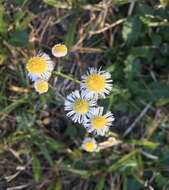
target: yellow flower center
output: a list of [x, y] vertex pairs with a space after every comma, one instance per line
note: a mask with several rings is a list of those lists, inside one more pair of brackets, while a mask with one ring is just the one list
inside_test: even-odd
[[88, 101], [81, 99], [77, 99], [74, 104], [74, 111], [80, 114], [86, 114], [89, 110], [89, 105]]
[[33, 57], [30, 59], [29, 60], [26, 66], [26, 68], [28, 71], [29, 72], [32, 74], [40, 74], [44, 73], [47, 69], [48, 65], [45, 59], [46, 58], [36, 56], [34, 57]]
[[102, 75], [97, 74], [93, 74], [89, 76], [86, 80], [86, 86], [89, 91], [97, 92], [101, 92], [104, 91], [106, 82], [105, 76], [104, 78]]
[[34, 85], [36, 90], [36, 91], [40, 93], [40, 94], [44, 93], [48, 91], [49, 86], [47, 81], [37, 81], [37, 83], [36, 81]]
[[91, 141], [87, 141], [89, 142], [85, 142], [84, 146], [85, 150], [89, 152], [93, 152], [95, 148], [95, 144]]
[[94, 129], [100, 129], [106, 127], [107, 121], [107, 119], [103, 116], [96, 116], [91, 120], [91, 124]]
[[58, 44], [56, 45], [52, 48], [52, 52], [54, 56], [59, 57], [65, 56], [67, 54], [67, 50], [68, 51], [66, 46], [62, 44]]

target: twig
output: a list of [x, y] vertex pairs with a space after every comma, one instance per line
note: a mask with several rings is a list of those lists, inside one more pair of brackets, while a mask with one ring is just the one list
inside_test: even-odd
[[126, 22], [126, 18], [122, 18], [124, 19], [120, 19], [113, 23], [99, 30], [95, 31], [90, 31], [89, 35], [92, 36], [93, 35], [102, 33], [106, 31], [106, 30], [110, 30], [109, 29], [114, 27], [124, 22], [125, 20]]
[[131, 16], [134, 9], [135, 3], [135, 1], [131, 2], [128, 12], [128, 16]]
[[7, 190], [21, 190], [29, 186], [31, 184], [24, 184], [26, 185], [22, 185], [14, 187], [7, 188]]
[[105, 149], [119, 144], [122, 143], [121, 141], [116, 139], [117, 138], [111, 137], [108, 139], [109, 140], [99, 143], [99, 149], [102, 150], [100, 149]]
[[151, 154], [147, 152], [143, 151], [140, 152], [146, 157], [153, 160], [158, 160], [159, 158], [158, 157]]
[[136, 125], [142, 118], [146, 113], [148, 111], [152, 104], [152, 102], [148, 103], [150, 104], [147, 104], [145, 108], [144, 108], [140, 114], [135, 120], [124, 133], [123, 136], [124, 137], [126, 137], [133, 129]]

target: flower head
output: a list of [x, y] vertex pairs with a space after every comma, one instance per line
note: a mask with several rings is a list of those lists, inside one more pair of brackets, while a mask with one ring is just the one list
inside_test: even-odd
[[63, 57], [67, 54], [67, 50], [68, 51], [66, 46], [62, 44], [57, 44], [53, 46], [52, 50], [52, 54], [56, 57]]
[[65, 110], [68, 111], [67, 116], [72, 118], [72, 119], [74, 122], [83, 123], [87, 122], [88, 116], [89, 116], [92, 109], [96, 104], [96, 100], [92, 98], [92, 97], [88, 95], [83, 93], [76, 90], [67, 96], [65, 103]]
[[26, 65], [26, 68], [28, 72], [28, 76], [34, 81], [39, 80], [37, 79], [41, 79], [48, 80], [49, 79], [54, 68], [54, 64], [53, 61], [51, 61], [50, 57], [45, 53], [40, 53], [35, 56], [29, 59]]
[[105, 113], [107, 114], [103, 114], [103, 107], [97, 107], [99, 108], [95, 108], [92, 110], [92, 114], [90, 114], [88, 122], [84, 124], [84, 126], [90, 133], [93, 132], [98, 135], [104, 136], [107, 131], [108, 131], [110, 126], [111, 126], [113, 121], [114, 121], [114, 117], [112, 113], [110, 112]]
[[86, 75], [83, 75], [82, 78], [81, 88], [83, 91], [84, 89], [86, 93], [89, 93], [95, 96], [96, 97], [100, 97], [98, 96], [105, 98], [105, 95], [108, 95], [110, 92], [112, 88], [112, 82], [110, 73], [105, 71], [98, 70], [95, 68], [89, 68], [89, 70]]
[[45, 93], [48, 91], [49, 86], [47, 81], [43, 80], [37, 80], [36, 82], [35, 80], [34, 86], [35, 90], [40, 94]]
[[95, 152], [97, 149], [97, 144], [94, 138], [92, 138], [86, 137], [83, 141], [82, 145], [82, 149], [83, 149], [88, 152]]

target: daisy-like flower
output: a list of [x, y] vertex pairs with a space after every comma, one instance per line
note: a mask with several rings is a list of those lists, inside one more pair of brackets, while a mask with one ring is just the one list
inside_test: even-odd
[[114, 122], [114, 117], [112, 113], [110, 112], [105, 113], [107, 114], [103, 114], [103, 107], [99, 107], [97, 108], [93, 108], [92, 113], [93, 114], [90, 114], [88, 122], [84, 124], [84, 126], [88, 131], [90, 133], [94, 132], [92, 133], [99, 135], [104, 136], [107, 131], [108, 133], [109, 128], [112, 124], [113, 120]]
[[56, 57], [63, 57], [67, 54], [68, 50], [66, 46], [62, 44], [57, 44], [53, 46], [52, 50], [52, 54]]
[[93, 107], [96, 106], [96, 100], [82, 91], [83, 92], [79, 92], [78, 89], [67, 96], [65, 103], [65, 110], [68, 111], [67, 116], [72, 118], [72, 119], [74, 122], [83, 123], [87, 122], [88, 118], [91, 113], [90, 113]]
[[35, 80], [34, 86], [35, 90], [40, 94], [46, 93], [48, 91], [49, 85], [47, 81], [43, 80], [37, 80], [36, 82]]
[[82, 145], [82, 149], [83, 149], [88, 152], [93, 152], [97, 151], [97, 144], [94, 138], [92, 138], [86, 137], [83, 141]]
[[54, 63], [46, 53], [40, 53], [35, 56], [29, 59], [26, 65], [26, 68], [28, 72], [28, 76], [32, 79], [31, 80], [35, 81], [40, 79], [49, 80], [49, 79], [54, 68]]
[[98, 98], [99, 97], [105, 98], [105, 95], [108, 95], [110, 92], [112, 88], [112, 84], [111, 75], [110, 73], [105, 71], [101, 71], [101, 69], [97, 70], [96, 68], [89, 68], [87, 74], [83, 75], [82, 78], [81, 88], [83, 91], [84, 89], [86, 93], [89, 93], [93, 95]]

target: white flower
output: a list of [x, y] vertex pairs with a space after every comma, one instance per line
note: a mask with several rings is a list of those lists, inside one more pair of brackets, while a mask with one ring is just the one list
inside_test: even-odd
[[82, 149], [83, 149], [88, 152], [93, 152], [97, 151], [97, 144], [94, 138], [86, 137], [83, 141], [82, 145]]
[[90, 133], [94, 132], [92, 133], [103, 136], [105, 135], [105, 133], [109, 131], [109, 127], [112, 126], [112, 122], [114, 121], [114, 117], [112, 113], [110, 112], [105, 113], [107, 114], [103, 114], [103, 107], [99, 107], [97, 108], [93, 108], [93, 109], [89, 117], [89, 118], [88, 122], [84, 124], [84, 126], [88, 131]]
[[45, 80], [49, 80], [49, 79], [54, 68], [54, 63], [46, 53], [40, 53], [35, 56], [29, 59], [26, 65], [26, 68], [28, 72], [28, 75], [32, 81], [35, 81], [41, 79]]
[[52, 54], [56, 57], [63, 57], [67, 54], [68, 50], [66, 46], [63, 44], [57, 44], [53, 46], [52, 49]]
[[40, 94], [46, 93], [48, 91], [49, 85], [47, 81], [42, 80], [38, 80], [34, 82], [34, 87], [36, 91]]
[[96, 100], [82, 91], [83, 92], [79, 92], [78, 89], [67, 96], [65, 103], [65, 110], [68, 111], [67, 116], [70, 117], [71, 117], [74, 122], [83, 123], [87, 122], [88, 118], [91, 113], [90, 113], [93, 107], [96, 106]]
[[91, 68], [90, 67], [86, 74], [82, 76], [81, 90], [85, 90], [86, 93], [91, 93], [89, 94], [95, 95], [93, 96], [97, 98], [100, 97], [105, 98], [105, 95], [108, 95], [110, 92], [112, 88], [112, 84], [111, 75], [110, 73], [105, 71], [101, 71], [101, 69]]

